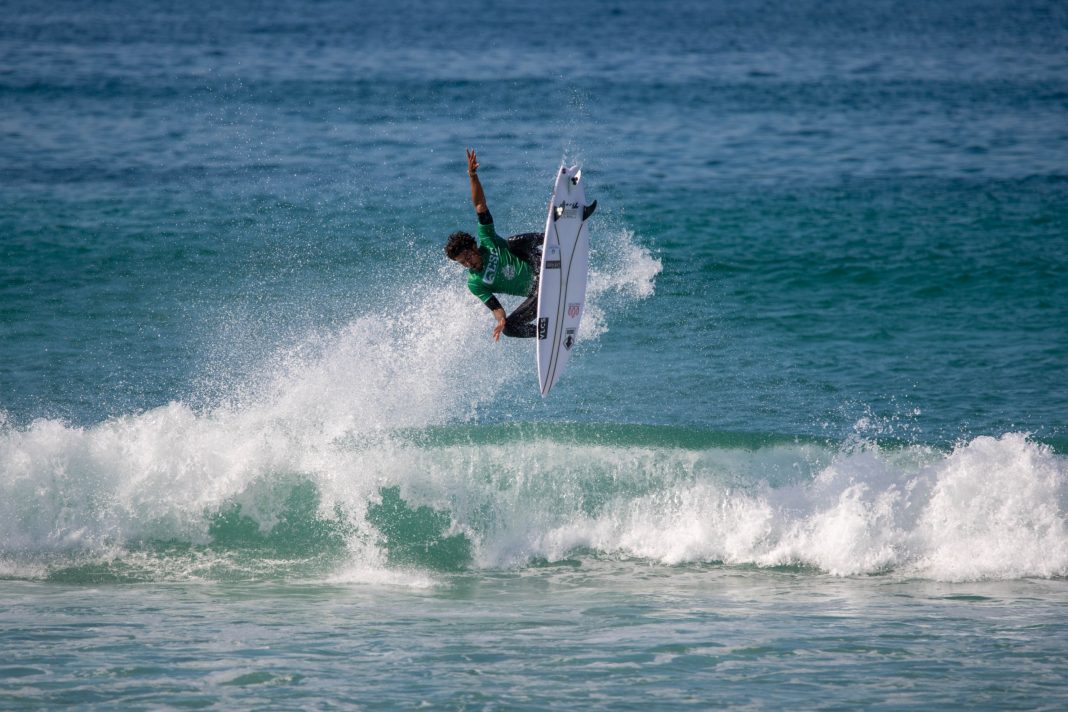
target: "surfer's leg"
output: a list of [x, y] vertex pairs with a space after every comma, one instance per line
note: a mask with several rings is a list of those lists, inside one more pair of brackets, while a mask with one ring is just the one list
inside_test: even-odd
[[525, 233], [512, 236], [507, 239], [509, 251], [536, 266], [540, 268], [540, 256], [541, 248], [544, 238], [544, 234], [540, 232]]
[[537, 313], [537, 291], [522, 302], [519, 307], [506, 318], [505, 327], [503, 332], [505, 336], [517, 338], [533, 338], [536, 334], [536, 327], [533, 322]]
[[533, 322], [537, 314], [538, 286], [540, 274], [541, 246], [543, 239], [543, 233], [526, 233], [508, 238], [509, 250], [517, 256], [528, 261], [531, 265], [534, 278], [534, 282], [527, 298], [507, 317], [503, 335], [518, 338], [533, 338], [537, 332]]

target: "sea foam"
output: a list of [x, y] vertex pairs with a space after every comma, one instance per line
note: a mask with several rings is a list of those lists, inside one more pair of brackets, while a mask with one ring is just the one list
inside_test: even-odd
[[[726, 473], [713, 470], [697, 475], [680, 462], [672, 483], [637, 496], [616, 496], [596, 513], [576, 512], [564, 522], [512, 536], [529, 541], [524, 554], [556, 559], [577, 548], [674, 564], [716, 562], [774, 567], [802, 565], [837, 575], [892, 573], [947, 581], [1065, 576], [1068, 572], [1068, 532], [1065, 515], [1068, 492], [1068, 460], [1021, 434], [978, 437], [945, 453], [918, 446], [885, 452], [873, 443], [827, 455], [832, 461], [798, 483], [773, 488], [755, 471], [733, 474], [732, 480], [749, 479], [747, 488], [724, 483]], [[489, 553], [487, 563], [515, 560], [515, 550], [504, 556], [499, 547]], [[812, 462], [798, 451], [798, 463]]]
[[[531, 368], [529, 351], [491, 342], [486, 311], [462, 289], [448, 264], [406, 298], [383, 309], [369, 309], [339, 329], [315, 333], [273, 354], [246, 383], [231, 384], [224, 399], [199, 409], [180, 402], [82, 427], [47, 419], [23, 425], [0, 419], [0, 576], [42, 578], [73, 562], [153, 572], [154, 577], [192, 577], [217, 568], [270, 576], [273, 560], [318, 561], [319, 575], [394, 580], [382, 571], [408, 571], [403, 580], [424, 581], [422, 570], [469, 567], [504, 568], [580, 556], [639, 558], [668, 565], [707, 564], [805, 568], [840, 576], [882, 574], [952, 580], [1068, 576], [1066, 457], [1020, 433], [975, 437], [948, 449], [851, 439], [837, 446], [823, 443], [680, 445], [676, 437], [638, 441], [567, 438], [567, 429], [521, 431], [501, 441], [426, 436], [469, 422]], [[591, 279], [587, 339], [605, 331], [615, 304], [649, 297], [662, 264], [625, 229], [603, 236]], [[283, 569], [308, 574], [306, 565]]]
[[[513, 344], [493, 344], [487, 311], [465, 290], [452, 264], [428, 273], [403, 297], [381, 307], [370, 306], [342, 328], [309, 333], [296, 344], [278, 349], [244, 381], [211, 389], [223, 393], [212, 406], [195, 408], [181, 401], [83, 427], [45, 418], [22, 426], [0, 412], [0, 557], [4, 571], [40, 571], [41, 562], [68, 554], [97, 560], [130, 559], [132, 549], [173, 541], [203, 547], [219, 542], [220, 520], [236, 527], [249, 520], [265, 535], [292, 516], [293, 490], [309, 484], [317, 502], [313, 516], [346, 532], [351, 556], [374, 566], [381, 558], [375, 530], [364, 521], [369, 506], [380, 500], [383, 486], [408, 483], [413, 457], [406, 449], [392, 446], [392, 432], [469, 421], [504, 388], [530, 369], [530, 353]], [[615, 294], [648, 296], [661, 265], [648, 257], [644, 270], [624, 269], [628, 261], [600, 259], [591, 278], [591, 339], [608, 327], [596, 321]], [[648, 255], [630, 232], [604, 235], [603, 258], [618, 252]]]

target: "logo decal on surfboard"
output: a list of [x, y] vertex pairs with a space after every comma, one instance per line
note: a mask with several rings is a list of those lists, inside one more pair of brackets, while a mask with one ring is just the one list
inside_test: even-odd
[[565, 329], [565, 337], [563, 343], [565, 349], [570, 350], [575, 342], [575, 337], [576, 329]]
[[578, 317], [581, 311], [581, 304], [575, 303], [568, 304], [567, 313], [569, 317], [573, 319]]
[[545, 269], [561, 269], [560, 248], [556, 245], [549, 245], [547, 251], [545, 265]]
[[548, 327], [549, 317], [544, 317], [539, 319], [538, 326], [538, 336], [539, 340], [546, 340], [548, 333]]

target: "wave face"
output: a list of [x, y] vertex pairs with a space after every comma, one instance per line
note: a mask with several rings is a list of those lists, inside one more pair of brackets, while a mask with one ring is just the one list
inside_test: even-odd
[[5, 473], [0, 510], [0, 576], [60, 580], [158, 580], [197, 578], [303, 578], [381, 576], [385, 572], [510, 568], [577, 557], [635, 558], [671, 565], [715, 563], [764, 567], [797, 567], [836, 575], [887, 574], [955, 581], [1068, 575], [1068, 533], [1066, 522], [1068, 460], [1022, 434], [975, 438], [948, 451], [922, 446], [883, 447], [862, 441], [843, 445], [652, 427], [543, 425], [399, 427], [371, 431], [324, 427], [330, 419], [287, 421], [271, 409], [199, 414], [176, 402], [168, 407], [82, 429], [47, 420], [0, 434], [0, 457]]

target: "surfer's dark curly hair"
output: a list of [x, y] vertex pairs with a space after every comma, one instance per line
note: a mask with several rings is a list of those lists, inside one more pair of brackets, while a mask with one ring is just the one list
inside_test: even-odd
[[445, 249], [445, 253], [449, 259], [454, 259], [464, 252], [469, 249], [476, 249], [476, 242], [472, 235], [466, 232], [458, 231], [449, 235]]

